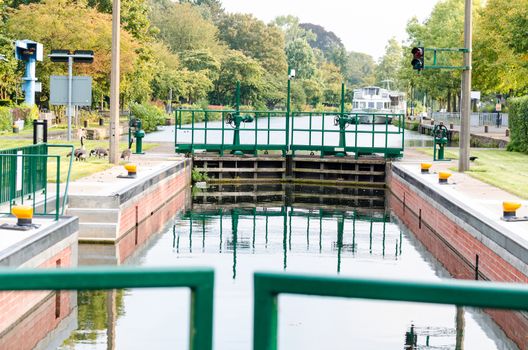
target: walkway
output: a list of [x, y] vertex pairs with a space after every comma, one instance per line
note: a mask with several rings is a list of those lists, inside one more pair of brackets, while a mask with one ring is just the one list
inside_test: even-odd
[[[524, 245], [528, 247], [528, 221], [520, 222], [506, 222], [500, 219], [503, 213], [502, 204], [503, 201], [513, 201], [521, 203], [522, 207], [516, 211], [518, 217], [528, 216], [528, 201], [488, 184], [473, 178], [468, 174], [453, 172], [449, 169], [458, 166], [458, 160], [446, 162], [434, 162], [431, 172], [435, 174], [444, 170], [452, 172], [453, 175], [449, 179], [450, 186], [438, 185], [438, 178], [434, 175], [425, 175], [423, 178], [438, 190], [440, 189], [477, 213], [482, 217], [492, 221], [504, 229], [505, 235], [509, 232], [515, 235], [517, 239], [524, 241]], [[400, 163], [409, 171], [416, 174], [420, 174], [420, 162], [431, 162], [431, 157], [412, 149], [406, 149], [404, 157]]]

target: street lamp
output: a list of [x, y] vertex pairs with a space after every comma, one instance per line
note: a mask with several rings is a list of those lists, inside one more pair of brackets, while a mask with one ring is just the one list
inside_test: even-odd
[[72, 75], [73, 69], [73, 63], [92, 63], [94, 58], [94, 52], [90, 50], [76, 50], [72, 53], [68, 50], [51, 50], [51, 54], [48, 55], [52, 62], [61, 63], [68, 63], [68, 91], [67, 120], [68, 127], [67, 136], [67, 140], [71, 142], [71, 128], [72, 106], [72, 85], [73, 79]]
[[290, 106], [291, 100], [291, 80], [295, 79], [296, 73], [295, 69], [293, 69], [289, 68], [288, 76], [287, 91], [287, 108], [286, 129], [286, 150], [287, 154], [289, 152], [290, 120], [290, 116], [291, 110]]

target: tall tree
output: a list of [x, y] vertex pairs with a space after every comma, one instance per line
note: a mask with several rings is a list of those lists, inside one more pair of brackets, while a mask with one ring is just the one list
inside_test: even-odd
[[299, 38], [291, 42], [286, 46], [286, 53], [289, 67], [295, 69], [298, 78], [310, 79], [314, 74], [316, 69], [316, 65], [315, 56], [313, 50], [305, 39]]
[[402, 64], [403, 52], [400, 44], [394, 37], [389, 40], [385, 48], [385, 53], [380, 60], [375, 70], [376, 82], [379, 86], [386, 86], [386, 83], [390, 83], [391, 88], [396, 89], [402, 88], [405, 84], [400, 81], [400, 72]]

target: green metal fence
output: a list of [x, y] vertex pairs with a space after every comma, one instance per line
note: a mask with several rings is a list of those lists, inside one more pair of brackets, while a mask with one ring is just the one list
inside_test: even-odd
[[332, 154], [354, 153], [357, 158], [363, 154], [381, 153], [386, 157], [400, 157], [404, 148], [404, 127], [405, 119], [403, 114], [352, 113], [338, 112], [293, 112], [289, 115], [282, 111], [191, 110], [179, 109], [175, 111], [176, 118], [175, 139], [175, 152], [192, 153], [198, 150], [218, 152], [222, 155], [226, 152], [236, 152], [256, 154], [260, 151], [280, 151], [284, 154], [290, 150], [295, 151], [319, 152], [322, 156]]
[[100, 268], [33, 270], [0, 270], [0, 290], [95, 290], [131, 288], [184, 287], [189, 287], [191, 291], [190, 338], [190, 350], [212, 350], [214, 270], [202, 268], [185, 269], [181, 268], [127, 268], [123, 267], [115, 268], [105, 267]]
[[291, 120], [291, 143], [290, 148], [293, 152], [300, 151], [318, 152], [322, 155], [331, 154], [343, 154], [349, 152], [355, 153], [356, 158], [363, 154], [381, 153], [386, 157], [400, 157], [404, 147], [404, 128], [405, 118], [403, 114], [357, 113], [326, 113], [304, 112], [293, 112]]
[[[60, 215], [63, 215], [67, 201], [68, 189], [73, 157], [70, 157], [68, 170], [64, 185], [64, 193], [61, 200], [60, 192], [61, 176], [61, 155], [47, 154], [51, 148], [64, 149], [68, 149], [73, 153], [74, 147], [71, 145], [59, 145], [38, 144], [29, 146], [11, 149], [0, 150], [0, 204], [9, 204], [5, 206], [10, 211], [0, 210], [0, 214], [10, 214], [12, 206], [18, 204], [26, 204], [29, 202], [33, 209], [35, 215], [54, 216], [56, 221]], [[48, 168], [50, 159], [55, 162], [55, 203], [54, 208], [49, 208], [48, 204], [49, 200]]]
[[[218, 152], [222, 155], [226, 152], [237, 151], [248, 152], [255, 154], [259, 151], [269, 151], [276, 150], [287, 152], [286, 133], [286, 124], [284, 118], [276, 118], [285, 116], [285, 112], [279, 111], [248, 111], [226, 110], [194, 110], [180, 109], [175, 111], [176, 119], [175, 142], [175, 148], [177, 152], [192, 153], [197, 150]], [[239, 142], [235, 142], [237, 132]]]
[[256, 272], [254, 276], [254, 329], [253, 350], [277, 350], [278, 302], [278, 294], [288, 294], [354, 298], [446, 304], [461, 306], [518, 310], [528, 310], [528, 286], [519, 284], [505, 283], [498, 283], [452, 280], [444, 280], [436, 282], [410, 281], [397, 281], [373, 279], [296, 275], [292, 274], [263, 273]]

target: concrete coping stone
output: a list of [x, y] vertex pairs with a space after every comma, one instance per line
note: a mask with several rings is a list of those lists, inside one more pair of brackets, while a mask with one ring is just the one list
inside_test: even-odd
[[[0, 266], [7, 267], [18, 267], [35, 256], [70, 236], [77, 233], [79, 228], [78, 217], [73, 217], [63, 216], [57, 221], [51, 218], [43, 218], [35, 217], [32, 223], [41, 225], [39, 228], [27, 231], [19, 231], [0, 229]], [[12, 224], [16, 223], [16, 218], [8, 216], [0, 217], [0, 222]]]
[[[419, 164], [408, 163], [404, 164], [393, 163], [393, 173], [421, 191], [424, 195], [443, 207], [453, 216], [458, 218], [481, 234], [486, 237], [524, 263], [528, 265], [528, 222], [506, 222], [500, 219], [502, 215], [502, 200], [516, 199], [514, 195], [509, 195], [505, 198], [499, 198], [500, 194], [486, 195], [478, 191], [473, 192], [469, 181], [465, 182], [463, 178], [469, 175], [454, 173], [450, 185], [444, 185], [438, 184], [438, 175], [433, 173], [426, 175], [421, 174]], [[528, 201], [519, 200], [523, 205], [522, 211], [518, 211], [518, 216], [524, 216], [528, 205]]]

